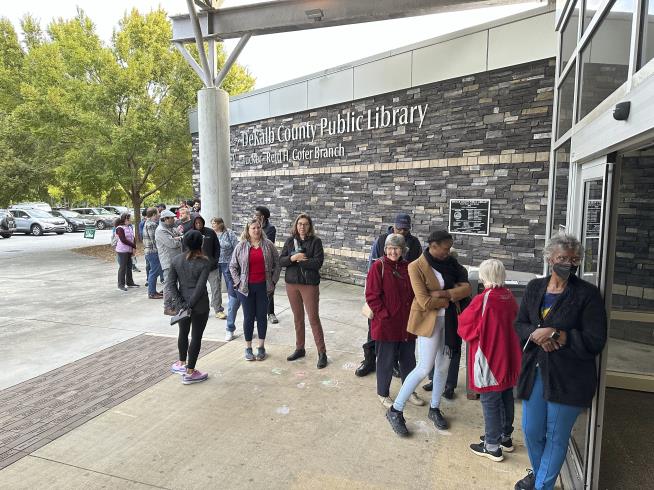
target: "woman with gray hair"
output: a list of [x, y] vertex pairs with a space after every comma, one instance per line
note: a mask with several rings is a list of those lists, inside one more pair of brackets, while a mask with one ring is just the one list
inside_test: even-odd
[[572, 429], [579, 414], [591, 405], [597, 386], [596, 357], [604, 348], [607, 332], [607, 316], [599, 288], [575, 276], [582, 259], [582, 246], [573, 235], [560, 234], [551, 238], [545, 247], [544, 255], [551, 269], [551, 275], [531, 281], [527, 286], [514, 327], [523, 346], [523, 358], [518, 384], [518, 397], [523, 400], [522, 426], [532, 470], [515, 485], [515, 489], [553, 489], [565, 458]]
[[489, 259], [482, 262], [479, 267], [479, 279], [484, 285], [484, 291], [476, 296], [459, 317], [458, 332], [462, 339], [468, 342], [468, 374], [469, 386], [480, 395], [485, 425], [485, 433], [481, 438], [481, 443], [470, 444], [470, 450], [475, 454], [498, 462], [503, 460], [503, 451], [512, 452], [514, 448], [512, 442], [514, 411], [513, 388], [517, 381], [520, 369], [521, 352], [518, 338], [513, 327], [518, 307], [512, 292], [504, 286], [506, 275], [504, 265], [498, 259]]
[[[366, 301], [373, 314], [371, 321], [371, 338], [376, 341], [376, 369], [378, 398], [384, 407], [389, 408], [393, 402], [389, 392], [396, 353], [399, 354], [400, 375], [403, 382], [416, 365], [415, 352], [415, 335], [407, 333], [407, 325], [411, 306], [414, 296], [408, 273], [408, 262], [402, 257], [407, 245], [402, 234], [389, 234], [385, 241], [384, 256], [373, 263], [368, 272], [365, 291]], [[424, 405], [423, 401], [414, 392], [410, 399], [415, 405]]]

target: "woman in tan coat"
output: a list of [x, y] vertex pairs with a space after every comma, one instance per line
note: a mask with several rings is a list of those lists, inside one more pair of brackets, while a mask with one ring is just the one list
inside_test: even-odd
[[408, 432], [403, 415], [404, 405], [421, 381], [434, 369], [433, 391], [428, 416], [439, 430], [448, 429], [448, 424], [440, 410], [440, 397], [446, 381], [452, 350], [457, 345], [456, 334], [456, 319], [458, 302], [470, 295], [471, 289], [466, 271], [450, 253], [453, 242], [452, 236], [447, 231], [434, 231], [428, 237], [428, 247], [420, 258], [409, 264], [409, 274], [415, 295], [411, 308], [407, 331], [418, 336], [418, 348], [419, 358], [418, 365], [407, 377], [392, 407], [388, 409], [386, 416], [395, 432], [401, 436], [407, 436]]

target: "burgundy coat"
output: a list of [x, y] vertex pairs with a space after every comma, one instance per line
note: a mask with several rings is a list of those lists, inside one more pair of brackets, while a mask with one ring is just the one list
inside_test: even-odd
[[[407, 325], [411, 306], [414, 296], [408, 273], [408, 262], [401, 258], [396, 262], [384, 257], [373, 262], [367, 275], [365, 300], [375, 315], [371, 322], [371, 337], [375, 340], [394, 342], [412, 340], [417, 337], [407, 332]], [[382, 276], [382, 263], [383, 265], [383, 279]]]

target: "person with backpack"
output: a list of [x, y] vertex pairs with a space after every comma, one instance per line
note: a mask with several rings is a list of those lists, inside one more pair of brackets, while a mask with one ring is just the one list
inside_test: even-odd
[[489, 259], [482, 262], [479, 267], [479, 281], [484, 285], [484, 291], [476, 296], [459, 317], [458, 333], [468, 344], [468, 378], [471, 389], [479, 393], [485, 424], [485, 432], [479, 443], [470, 444], [470, 450], [475, 454], [497, 462], [504, 460], [503, 452], [512, 452], [514, 448], [512, 441], [514, 414], [514, 404], [513, 387], [517, 384], [521, 363], [521, 347], [513, 326], [518, 312], [518, 306], [512, 292], [504, 286], [506, 275], [504, 265], [498, 259]]
[[[382, 405], [388, 409], [393, 403], [389, 393], [395, 359], [398, 358], [402, 382], [416, 366], [415, 351], [415, 336], [406, 330], [414, 294], [408, 274], [408, 262], [402, 257], [406, 247], [404, 236], [400, 234], [389, 234], [385, 241], [385, 256], [374, 262], [367, 275], [365, 292], [366, 302], [373, 314], [371, 321], [371, 334], [376, 343], [376, 361], [377, 395]], [[426, 403], [413, 392], [408, 399], [414, 404], [420, 406]]]
[[460, 346], [457, 330], [460, 302], [470, 296], [471, 292], [467, 271], [450, 253], [453, 243], [453, 236], [446, 231], [433, 231], [428, 238], [428, 246], [420, 257], [409, 265], [409, 274], [415, 297], [412, 304], [407, 331], [418, 336], [419, 361], [416, 367], [406, 378], [398, 395], [393, 404], [387, 411], [386, 416], [394, 432], [400, 436], [409, 436], [403, 413], [405, 404], [420, 382], [434, 369], [433, 389], [429, 408], [428, 417], [438, 429], [445, 430], [450, 426], [440, 410], [440, 399], [444, 388], [453, 351]]
[[[405, 237], [406, 247], [402, 257], [409, 263], [419, 258], [422, 252], [422, 248], [419, 239], [411, 234], [411, 217], [405, 213], [398, 213], [393, 224], [395, 225], [389, 226], [387, 230], [376, 238], [372, 245], [369, 257], [368, 268], [369, 270], [373, 261], [385, 256], [384, 251], [385, 241], [388, 236], [392, 234], [400, 234]], [[362, 377], [376, 371], [376, 358], [375, 341], [371, 336], [371, 324], [369, 320], [367, 340], [362, 346], [364, 357], [359, 366], [355, 371], [355, 376]], [[395, 376], [399, 376], [399, 371], [395, 373], [399, 368], [397, 361], [393, 367]]]

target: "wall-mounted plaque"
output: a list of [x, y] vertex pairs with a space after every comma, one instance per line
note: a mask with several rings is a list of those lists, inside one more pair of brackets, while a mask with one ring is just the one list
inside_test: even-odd
[[449, 232], [458, 234], [479, 235], [488, 236], [490, 228], [489, 226], [490, 218], [490, 199], [450, 199], [449, 224]]

